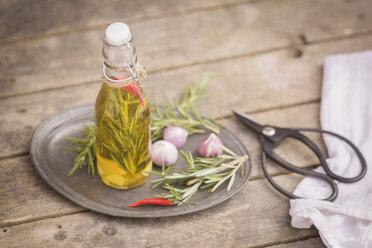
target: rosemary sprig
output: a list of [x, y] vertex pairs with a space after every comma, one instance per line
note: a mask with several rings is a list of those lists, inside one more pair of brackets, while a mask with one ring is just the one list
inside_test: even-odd
[[[181, 171], [175, 172], [171, 174], [169, 172], [174, 168], [162, 168], [162, 172], [152, 171], [148, 173], [160, 176], [160, 178], [156, 179], [151, 182], [154, 188], [160, 185], [169, 192], [158, 195], [156, 196], [166, 198], [172, 201], [177, 205], [181, 205], [187, 201], [200, 189], [208, 189], [208, 192], [213, 192], [219, 188], [224, 183], [228, 181], [227, 190], [228, 192], [233, 185], [239, 168], [243, 176], [244, 170], [244, 163], [248, 160], [248, 155], [240, 156], [233, 152], [225, 146], [222, 146], [225, 152], [225, 153], [215, 158], [203, 158], [199, 157], [195, 159], [192, 156], [190, 152], [187, 154], [180, 150], [181, 155], [184, 157], [188, 164], [188, 169]], [[185, 186], [184, 188], [177, 188], [171, 184], [176, 184], [174, 183]]]
[[[187, 130], [189, 135], [196, 133], [205, 133], [205, 128], [219, 134], [220, 127], [215, 121], [201, 118], [195, 108], [195, 104], [199, 103], [204, 97], [203, 92], [210, 77], [206, 77], [195, 85], [189, 85], [180, 99], [174, 99], [168, 98], [168, 104], [162, 105], [162, 111], [158, 105], [154, 105], [154, 112], [151, 113], [151, 136], [153, 142], [162, 138], [162, 133], [165, 127], [172, 125], [180, 126]], [[94, 172], [94, 160], [96, 159], [95, 146], [96, 138], [94, 125], [87, 125], [82, 132], [87, 136], [82, 139], [78, 139], [69, 137], [66, 138], [73, 141], [73, 145], [79, 146], [75, 149], [67, 148], [63, 148], [70, 151], [79, 152], [75, 160], [73, 169], [67, 175], [73, 174], [77, 168], [84, 166], [88, 166], [88, 170], [93, 176]], [[115, 120], [112, 120], [113, 127], [106, 127], [111, 137], [123, 137], [118, 139], [114, 138], [110, 147], [112, 149], [124, 147], [128, 147], [133, 150], [139, 149], [133, 145], [134, 141], [128, 136], [123, 134], [123, 130], [115, 126], [116, 124]], [[123, 96], [119, 94], [118, 96], [111, 96], [119, 98], [113, 103], [117, 104], [116, 108], [120, 111], [120, 120], [124, 126], [129, 126], [130, 133], [139, 128], [134, 121], [129, 125], [125, 125], [128, 121], [128, 102], [121, 98]], [[128, 171], [133, 171], [134, 168], [128, 160], [126, 153], [114, 152], [119, 156], [112, 158], [121, 162], [118, 164], [129, 165], [122, 168]], [[146, 156], [140, 155], [135, 158], [138, 163], [142, 162]], [[106, 94], [113, 94], [109, 90]]]
[[162, 134], [165, 127], [173, 125], [182, 127], [187, 131], [189, 135], [196, 133], [205, 133], [205, 128], [210, 130], [215, 133], [219, 133], [220, 127], [214, 120], [203, 119], [196, 110], [195, 105], [204, 97], [203, 93], [206, 85], [209, 80], [209, 77], [205, 77], [196, 85], [189, 85], [186, 89], [181, 99], [172, 99], [168, 97], [168, 104], [163, 105], [161, 111], [158, 105], [154, 105], [154, 110], [151, 114], [151, 124], [152, 142], [162, 138]]
[[80, 139], [69, 137], [65, 139], [71, 140], [73, 145], [77, 146], [76, 148], [72, 148], [62, 147], [64, 149], [69, 151], [78, 152], [78, 154], [74, 161], [74, 166], [67, 175], [68, 176], [73, 174], [77, 168], [81, 168], [87, 165], [89, 174], [94, 175], [95, 173], [95, 166], [94, 162], [96, 159], [96, 148], [95, 143], [96, 139], [95, 132], [95, 127], [92, 125], [84, 125], [84, 129], [82, 132], [85, 136], [84, 138]]

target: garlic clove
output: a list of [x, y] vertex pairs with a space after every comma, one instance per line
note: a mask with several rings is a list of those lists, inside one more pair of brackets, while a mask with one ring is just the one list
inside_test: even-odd
[[163, 132], [163, 139], [170, 142], [178, 148], [180, 148], [186, 143], [188, 135], [188, 133], [184, 128], [177, 126], [169, 126], [165, 128]]
[[210, 135], [206, 137], [199, 143], [198, 150], [199, 154], [203, 157], [209, 158], [212, 157], [216, 157], [224, 152], [223, 151], [222, 147], [223, 143], [219, 137], [218, 137], [213, 133], [210, 134]]
[[178, 155], [178, 151], [176, 147], [170, 142], [165, 140], [159, 140], [152, 144], [151, 158], [152, 158], [153, 163], [159, 166], [168, 166], [173, 164], [177, 161]]

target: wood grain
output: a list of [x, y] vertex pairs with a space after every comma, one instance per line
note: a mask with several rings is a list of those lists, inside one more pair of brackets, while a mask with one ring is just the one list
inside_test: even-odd
[[[169, 218], [147, 219], [114, 218], [90, 212], [64, 216], [24, 224], [6, 228], [0, 234], [0, 247], [42, 247], [46, 246], [53, 247], [110, 247], [114, 246], [127, 247], [247, 247], [277, 242], [287, 242], [291, 240], [314, 236], [317, 232], [314, 228], [305, 230], [298, 230], [291, 227], [288, 212], [288, 200], [280, 196], [270, 188], [265, 180], [256, 180], [249, 183], [239, 194], [228, 201], [208, 210], [189, 215]], [[276, 180], [287, 187], [292, 188], [297, 184], [298, 180], [288, 176], [277, 176]]]
[[[299, 58], [294, 58], [289, 55], [290, 50], [278, 51], [270, 53], [201, 65], [153, 74], [149, 77], [144, 86], [151, 102], [164, 102], [166, 93], [173, 97], [178, 97], [190, 81], [194, 81], [207, 73], [214, 75], [223, 74], [223, 76], [215, 77], [210, 83], [207, 90], [209, 97], [199, 108], [202, 114], [209, 117], [217, 117], [221, 115], [231, 115], [231, 110], [235, 109], [248, 112], [255, 112], [278, 107], [319, 100], [321, 87], [321, 68], [325, 56], [329, 54], [362, 50], [372, 48], [372, 35], [329, 43], [312, 45], [303, 49], [303, 56]], [[9, 98], [0, 100], [0, 127], [2, 131], [0, 135], [0, 157], [5, 157], [26, 152], [32, 131], [48, 116], [62, 109], [82, 103], [94, 102], [101, 83], [93, 83], [85, 85]], [[227, 66], [231, 70], [224, 70]]]
[[44, 35], [58, 34], [64, 32], [69, 32], [76, 30], [96, 28], [98, 26], [102, 27], [112, 22], [119, 21], [132, 22], [147, 19], [158, 18], [162, 16], [181, 14], [186, 12], [195, 11], [224, 6], [241, 2], [249, 2], [249, 0], [206, 0], [202, 1], [194, 0], [160, 0], [156, 1], [144, 0], [131, 1], [127, 0], [122, 1], [116, 0], [107, 1], [95, 0], [86, 1], [82, 0], [51, 1], [51, 0], [34, 1], [30, 0], [13, 0], [11, 1], [3, 1], [0, 6], [0, 23], [2, 23], [0, 30], [0, 40], [14, 40], [31, 37], [38, 37]]
[[326, 247], [323, 243], [321, 239], [322, 238], [312, 238], [306, 240], [283, 244], [271, 246], [268, 246], [268, 248], [317, 248]]
[[[16, 158], [0, 160], [0, 185], [4, 185], [0, 189], [0, 193], [3, 197], [5, 204], [0, 204], [0, 226], [5, 226], [24, 222], [42, 218], [81, 211], [82, 209], [56, 193], [39, 177], [31, 164], [28, 156], [24, 156]], [[253, 115], [254, 118], [261, 122], [284, 126], [292, 126], [296, 125], [305, 126], [309, 125], [314, 127], [318, 126], [318, 104], [307, 104], [307, 105], [279, 110], [275, 110]], [[252, 161], [252, 179], [263, 178], [260, 166], [260, 156], [261, 148], [258, 142], [257, 136], [233, 118], [224, 119], [223, 123], [226, 127], [239, 137], [250, 153]], [[302, 166], [306, 166], [317, 162], [314, 156], [306, 147], [296, 145], [293, 141], [283, 144], [283, 149], [279, 151], [279, 154], [284, 156], [288, 161]], [[274, 167], [269, 162], [269, 172], [273, 175], [284, 172], [276, 167]], [[320, 137], [316, 137], [316, 141], [320, 141]], [[4, 129], [9, 131], [9, 126]], [[267, 185], [267, 191], [271, 187]], [[30, 118], [25, 115], [25, 119]]]
[[[207, 11], [200, 11], [156, 19], [137, 22], [131, 25], [139, 55], [139, 60], [151, 72], [218, 60], [291, 46], [297, 47], [309, 42], [344, 37], [351, 33], [355, 35], [371, 31], [372, 8], [367, 7], [369, 0], [361, 0], [356, 4], [351, 4], [345, 1], [318, 1], [315, 5], [312, 0], [283, 0], [279, 3], [275, 1], [261, 1], [256, 3], [235, 5], [224, 8], [211, 9]], [[100, 80], [101, 68], [100, 61], [101, 41], [103, 28], [69, 33], [64, 35], [4, 45], [0, 47], [0, 71], [0, 96], [7, 96], [88, 82]], [[219, 69], [219, 73], [235, 70], [251, 71], [246, 67], [241, 67], [226, 60], [225, 66]], [[264, 60], [259, 64], [261, 77], [265, 77], [266, 71], [271, 69], [272, 63]], [[370, 42], [359, 48], [349, 47], [347, 50], [370, 49]], [[292, 59], [300, 54], [296, 49], [288, 54]], [[239, 77], [250, 79], [250, 73]], [[297, 10], [305, 10], [299, 15]], [[279, 83], [270, 82], [278, 87]]]
[[53, 216], [57, 216], [84, 210], [82, 208], [67, 200], [60, 195], [44, 182], [33, 167], [28, 155], [16, 158], [12, 159], [0, 160], [0, 193], [1, 197], [0, 226], [5, 226], [9, 224], [24, 223], [22, 222], [30, 221]]

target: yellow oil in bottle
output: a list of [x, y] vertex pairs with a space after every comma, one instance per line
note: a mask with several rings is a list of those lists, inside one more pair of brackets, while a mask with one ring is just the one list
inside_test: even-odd
[[97, 97], [95, 107], [96, 141], [97, 165], [99, 177], [107, 185], [119, 189], [127, 189], [139, 186], [145, 181], [148, 176], [146, 172], [152, 170], [152, 164], [149, 151], [150, 142], [150, 114], [148, 100], [141, 87], [138, 83], [133, 82], [131, 86], [120, 88], [111, 87], [104, 83]]

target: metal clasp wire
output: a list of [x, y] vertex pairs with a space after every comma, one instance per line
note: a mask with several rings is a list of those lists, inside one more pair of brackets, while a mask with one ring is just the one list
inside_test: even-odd
[[[130, 56], [133, 66], [135, 70], [133, 71], [132, 67], [128, 64], [126, 63], [125, 65], [128, 69], [131, 75], [131, 78], [133, 81], [138, 82], [140, 78], [138, 69], [137, 64], [135, 61], [134, 56], [131, 50], [131, 45], [128, 43], [126, 43], [127, 48], [128, 46]], [[128, 81], [130, 78], [118, 79], [113, 79], [107, 76], [106, 71], [106, 67], [104, 62], [102, 58], [103, 70], [103, 74], [105, 78], [106, 79], [111, 82], [117, 83], [122, 82]]]

